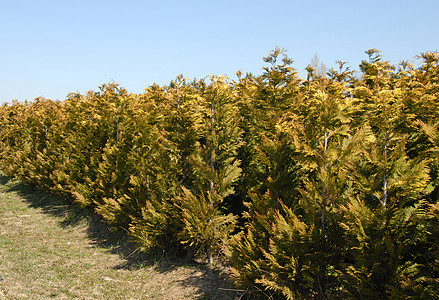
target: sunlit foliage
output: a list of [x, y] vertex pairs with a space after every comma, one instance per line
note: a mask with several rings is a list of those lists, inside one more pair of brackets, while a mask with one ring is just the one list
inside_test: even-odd
[[180, 75], [167, 86], [150, 85], [143, 94], [132, 94], [113, 82], [101, 86], [97, 92], [70, 94], [63, 102], [40, 98], [30, 102], [5, 104], [0, 107], [0, 167], [7, 175], [17, 177], [26, 183], [64, 196], [77, 204], [94, 210], [114, 228], [123, 228], [144, 252], [157, 249], [167, 253], [192, 255], [206, 260], [212, 268], [216, 259], [227, 263], [238, 287], [256, 296], [295, 299], [368, 299], [372, 298], [439, 299], [439, 55], [436, 51], [418, 55], [419, 67], [406, 60], [395, 66], [385, 61], [378, 50], [369, 49], [357, 75], [341, 61], [337, 70], [329, 69], [325, 75], [309, 66], [307, 79], [300, 78], [285, 50], [276, 48], [263, 60], [268, 64], [259, 76], [239, 72], [237, 81], [217, 76], [191, 81]]

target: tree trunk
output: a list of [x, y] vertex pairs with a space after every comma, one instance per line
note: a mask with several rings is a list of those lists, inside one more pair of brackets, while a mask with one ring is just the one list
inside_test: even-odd
[[[213, 180], [214, 166], [215, 145], [213, 144], [212, 146], [210, 160], [211, 177], [210, 182], [210, 205], [212, 209], [213, 207], [213, 194], [214, 184]], [[211, 111], [211, 133], [213, 138], [215, 134], [215, 130], [214, 126], [215, 124], [214, 113], [214, 106], [212, 102]]]
[[[387, 191], [387, 184], [386, 171], [387, 163], [387, 150], [388, 136], [387, 127], [386, 129], [385, 136], [384, 155], [384, 162], [385, 166], [383, 178], [383, 198], [382, 203], [385, 208], [387, 204], [387, 196], [388, 198]], [[387, 126], [387, 118], [385, 118], [386, 128]]]
[[213, 256], [212, 247], [209, 247], [207, 252], [208, 258], [208, 265], [210, 269], [213, 265]]

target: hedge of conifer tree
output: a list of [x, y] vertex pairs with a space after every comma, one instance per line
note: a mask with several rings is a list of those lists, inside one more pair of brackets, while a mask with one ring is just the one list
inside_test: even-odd
[[435, 52], [422, 53], [418, 58], [419, 67], [408, 61], [395, 66], [384, 60], [377, 49], [366, 51], [367, 58], [360, 66], [360, 74], [350, 71], [343, 62], [323, 76], [309, 66], [307, 79], [301, 79], [284, 50], [276, 48], [264, 59], [268, 66], [260, 76], [238, 74], [238, 81], [216, 76], [190, 81], [179, 75], [169, 86], [152, 85], [141, 94], [131, 94], [116, 83], [104, 84], [95, 92], [69, 94], [63, 102], [40, 98], [30, 102], [5, 104], [0, 109], [0, 168], [9, 176], [16, 176], [26, 183], [70, 199], [77, 204], [94, 210], [113, 227], [125, 229], [142, 250], [160, 249], [173, 253], [183, 251], [206, 258], [210, 266], [218, 258], [226, 258], [237, 286], [256, 296], [295, 299], [367, 299], [372, 298], [439, 299], [439, 54]]

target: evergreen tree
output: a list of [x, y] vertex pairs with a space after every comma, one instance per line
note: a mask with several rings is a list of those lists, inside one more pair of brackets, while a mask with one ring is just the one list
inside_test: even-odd
[[[295, 198], [285, 205], [274, 187], [264, 194], [252, 194], [252, 202], [248, 203], [246, 231], [236, 236], [228, 253], [234, 268], [234, 275], [238, 282], [251, 289], [269, 289], [290, 299], [301, 297], [312, 297], [315, 293], [322, 297], [336, 296], [336, 275], [334, 269], [338, 267], [343, 253], [343, 241], [340, 236], [340, 206], [346, 202], [350, 189], [345, 164], [356, 156], [358, 141], [349, 133], [350, 109], [350, 98], [344, 97], [346, 83], [313, 75], [311, 70], [310, 80], [303, 83], [301, 91], [290, 103], [283, 116], [276, 124], [275, 128], [290, 144], [288, 156], [297, 163], [296, 170], [290, 174], [291, 185], [296, 187]], [[297, 179], [306, 174], [304, 181]], [[261, 249], [255, 250], [257, 244]]]
[[134, 153], [134, 159], [137, 163], [138, 173], [131, 176], [131, 182], [130, 195], [145, 205], [141, 209], [141, 217], [133, 219], [130, 229], [131, 234], [144, 250], [148, 250], [157, 247], [170, 252], [174, 248], [178, 248], [179, 242], [177, 235], [182, 231], [183, 224], [181, 212], [175, 205], [175, 200], [183, 184], [191, 186], [193, 177], [193, 173], [190, 163], [190, 156], [194, 153], [199, 137], [199, 119], [197, 111], [197, 95], [183, 77], [179, 76], [169, 87], [151, 86], [142, 96], [143, 110], [148, 111], [149, 116], [145, 118], [140, 115], [137, 125], [139, 132], [138, 144]]
[[213, 77], [208, 85], [201, 84], [199, 103], [201, 139], [195, 152], [191, 157], [191, 164], [195, 177], [191, 190], [183, 186], [181, 196], [176, 198], [178, 206], [181, 210], [184, 224], [183, 230], [179, 235], [181, 242], [200, 250], [205, 250], [208, 257], [208, 263], [212, 266], [214, 253], [223, 245], [225, 237], [232, 232], [236, 218], [231, 214], [223, 214], [221, 210], [226, 198], [234, 193], [234, 186], [241, 173], [240, 163], [236, 156], [241, 143], [241, 134], [238, 124], [238, 113], [237, 108], [234, 104], [235, 99], [230, 87], [225, 78]]
[[348, 255], [351, 259], [343, 273], [346, 281], [345, 287], [350, 297], [368, 298], [373, 297], [384, 298], [390, 295], [401, 295], [405, 278], [419, 276], [417, 261], [418, 258], [416, 248], [423, 243], [427, 233], [425, 228], [426, 208], [423, 198], [428, 192], [427, 188], [429, 179], [427, 163], [419, 157], [410, 160], [406, 153], [407, 135], [404, 135], [401, 126], [404, 115], [402, 109], [399, 90], [394, 89], [395, 84], [392, 79], [394, 67], [382, 61], [378, 51], [372, 49], [368, 51], [369, 61], [362, 64], [365, 85], [357, 89], [355, 96], [360, 98], [365, 103], [368, 131], [368, 138], [364, 140], [362, 153], [352, 170], [355, 195], [343, 208], [345, 234], [348, 241]]

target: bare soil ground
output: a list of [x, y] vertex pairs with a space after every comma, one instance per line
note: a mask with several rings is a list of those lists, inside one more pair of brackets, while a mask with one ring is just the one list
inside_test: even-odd
[[204, 265], [180, 259], [171, 259], [153, 255], [146, 255], [135, 251], [135, 247], [124, 234], [112, 232], [95, 214], [72, 205], [64, 199], [52, 196], [24, 185], [17, 180], [0, 175], [0, 299], [45, 299], [49, 298], [60, 299], [237, 299], [240, 295], [228, 290], [231, 286], [224, 271], [216, 270], [210, 273]]

